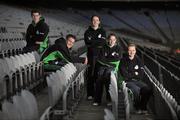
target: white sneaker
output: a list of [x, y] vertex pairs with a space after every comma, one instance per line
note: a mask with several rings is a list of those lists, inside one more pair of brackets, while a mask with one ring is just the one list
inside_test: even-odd
[[148, 115], [148, 111], [146, 110], [142, 110], [142, 114]]
[[88, 96], [87, 98], [88, 100], [92, 100], [94, 98], [92, 96]]
[[107, 106], [112, 106], [112, 104], [113, 103], [109, 102], [108, 101]]
[[99, 106], [99, 105], [96, 101], [95, 103], [94, 101], [93, 106]]
[[142, 114], [142, 111], [141, 110], [137, 110], [136, 113], [137, 114]]

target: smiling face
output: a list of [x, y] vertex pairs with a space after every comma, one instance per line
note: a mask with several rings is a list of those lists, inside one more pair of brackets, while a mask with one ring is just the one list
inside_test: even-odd
[[66, 41], [68, 49], [72, 48], [74, 44], [75, 40], [73, 37], [68, 37], [67, 39], [67, 43]]
[[129, 46], [128, 49], [128, 54], [130, 59], [133, 59], [136, 53], [136, 47], [134, 46]]
[[100, 24], [100, 20], [98, 16], [93, 16], [91, 21], [92, 23], [92, 27], [94, 28], [98, 28]]
[[117, 38], [116, 40], [116, 36], [112, 35], [111, 35], [108, 40], [109, 46], [112, 47], [116, 44]]
[[41, 17], [40, 13], [36, 12], [32, 13], [32, 18], [35, 23], [38, 23], [40, 21], [40, 17]]

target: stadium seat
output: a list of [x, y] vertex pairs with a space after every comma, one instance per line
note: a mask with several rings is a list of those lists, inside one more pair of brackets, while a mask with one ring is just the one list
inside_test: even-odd
[[21, 115], [18, 110], [13, 103], [6, 101], [5, 100], [2, 104], [2, 110], [4, 114], [5, 114], [7, 119], [10, 120], [21, 120]]
[[104, 119], [105, 120], [115, 120], [114, 116], [110, 110], [106, 109], [104, 109], [105, 114]]
[[50, 105], [41, 116], [40, 119], [41, 120], [50, 120], [50, 117], [49, 117], [52, 107]]

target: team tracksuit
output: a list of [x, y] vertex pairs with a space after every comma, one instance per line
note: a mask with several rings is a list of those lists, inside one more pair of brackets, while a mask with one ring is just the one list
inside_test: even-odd
[[96, 62], [100, 49], [105, 45], [106, 41], [106, 34], [105, 30], [101, 27], [100, 27], [96, 30], [94, 30], [90, 25], [89, 28], [85, 31], [84, 36], [84, 40], [87, 47], [87, 55], [89, 67], [88, 69], [88, 73], [87, 78], [88, 76], [87, 83], [87, 96], [94, 96], [94, 85], [95, 77], [94, 73], [96, 72], [95, 70], [95, 66]]
[[[49, 27], [45, 22], [44, 18], [41, 17], [39, 22], [36, 25], [33, 20], [32, 23], [28, 26], [26, 34], [26, 38], [27, 44], [24, 50], [25, 50], [25, 52], [33, 51], [36, 50], [40, 52], [38, 53], [42, 53], [48, 46], [48, 37]], [[36, 42], [42, 42], [42, 44], [38, 45], [40, 44], [36, 44]]]
[[109, 45], [104, 45], [104, 47], [100, 50], [96, 66], [97, 71], [96, 84], [96, 89], [94, 102], [95, 102], [99, 104], [101, 103], [101, 100], [103, 92], [103, 87], [105, 84], [106, 92], [106, 98], [109, 102], [111, 101], [109, 91], [110, 79], [111, 71], [117, 73], [118, 73], [119, 65], [121, 57], [121, 50], [119, 45], [116, 45], [112, 47], [107, 46]]

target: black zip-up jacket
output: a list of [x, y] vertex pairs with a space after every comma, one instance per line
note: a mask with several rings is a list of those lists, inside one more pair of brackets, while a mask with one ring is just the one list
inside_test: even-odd
[[111, 48], [111, 46], [110, 48], [107, 44], [105, 45], [104, 46], [100, 51], [99, 55], [98, 56], [98, 60], [101, 61], [101, 62], [109, 65], [115, 67], [115, 65], [110, 63], [111, 62], [113, 62], [120, 61], [121, 57], [121, 49], [119, 45], [116, 45]]
[[[135, 56], [133, 60], [130, 60], [127, 54], [126, 56], [122, 58], [121, 62], [121, 66], [120, 67], [121, 73], [124, 78], [126, 81], [134, 79], [138, 80], [142, 80], [143, 78], [143, 73], [144, 75], [143, 69], [143, 65], [140, 59], [136, 56]], [[138, 74], [137, 76], [135, 73], [136, 71]]]
[[31, 46], [35, 47], [33, 48], [37, 50], [39, 47], [40, 46], [34, 43], [39, 42], [43, 42], [46, 38], [48, 34], [49, 30], [49, 27], [45, 22], [44, 18], [40, 18], [42, 19], [36, 24], [33, 22], [28, 26], [26, 34], [27, 47], [33, 47]]
[[[60, 38], [56, 40], [54, 45], [50, 46], [45, 52], [42, 56], [41, 59], [42, 60], [47, 57], [49, 57], [47, 56], [53, 52], [60, 52], [66, 60], [73, 63], [77, 62], [78, 63], [83, 63], [85, 59], [83, 58], [79, 58], [81, 57], [71, 55], [71, 54], [67, 46], [66, 41], [64, 38]], [[55, 56], [56, 58], [57, 59], [48, 61], [49, 64], [53, 64], [58, 61], [59, 62], [65, 62], [67, 61], [62, 61], [62, 58], [58, 57], [60, 56]]]
[[105, 30], [101, 27], [96, 30], [94, 30], [90, 25], [89, 28], [85, 31], [84, 36], [84, 40], [86, 45], [88, 49], [88, 53], [91, 53], [94, 57], [94, 55], [97, 56], [99, 51], [98, 50], [98, 49], [103, 47], [106, 43], [106, 34]]

